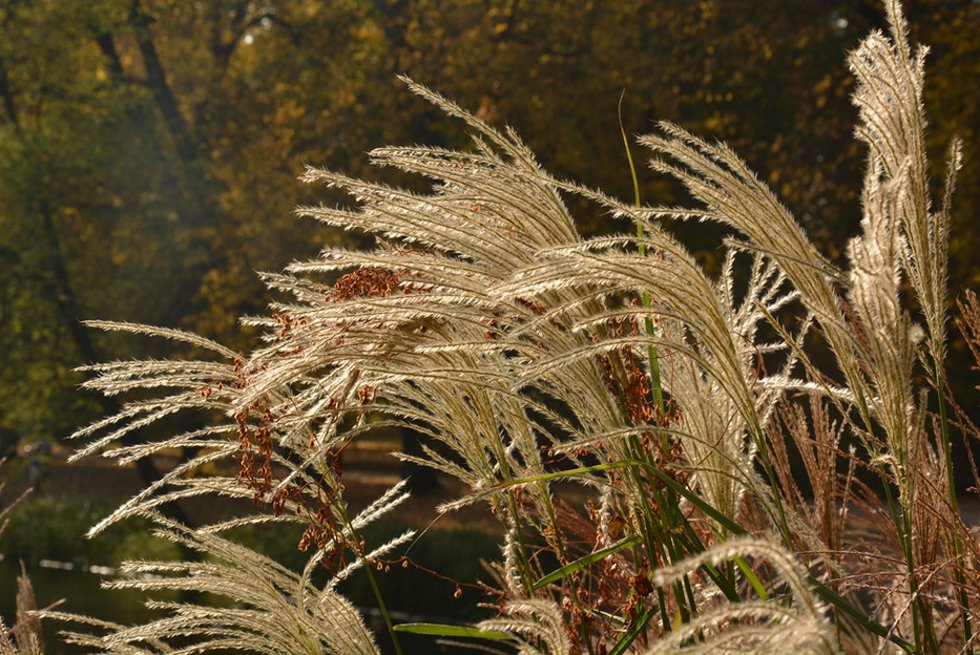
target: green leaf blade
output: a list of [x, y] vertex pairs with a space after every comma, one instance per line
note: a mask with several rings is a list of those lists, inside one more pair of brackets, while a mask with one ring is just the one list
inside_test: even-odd
[[430, 623], [406, 623], [393, 626], [394, 631], [412, 634], [446, 637], [483, 639], [488, 640], [512, 640], [513, 636], [505, 632], [481, 629], [468, 626]]

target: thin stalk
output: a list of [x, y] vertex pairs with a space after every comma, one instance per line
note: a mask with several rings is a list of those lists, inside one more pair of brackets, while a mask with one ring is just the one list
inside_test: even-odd
[[379, 586], [371, 566], [365, 561], [363, 566], [367, 574], [372, 590], [374, 594], [394, 648], [397, 655], [404, 655], [388, 610]]
[[[940, 421], [941, 439], [946, 463], [948, 492], [950, 505], [955, 517], [960, 517], [948, 422], [947, 406], [944, 390], [946, 388], [942, 373], [941, 362], [937, 360], [934, 364], [935, 372], [935, 383]], [[969, 601], [965, 586], [965, 579], [961, 567], [955, 566], [955, 575], [959, 590], [958, 594], [965, 642], [967, 645], [973, 637], [973, 633], [968, 609]], [[959, 534], [954, 534], [954, 545], [957, 563], [963, 561], [964, 555], [964, 546]], [[933, 353], [941, 352], [933, 344]]]
[[[658, 347], [653, 343], [648, 343], [647, 352], [651, 394], [657, 417], [662, 420], [666, 415], [666, 405], [663, 394]], [[673, 513], [667, 508], [675, 506], [677, 501], [676, 494], [667, 489], [668, 498], [664, 499], [654, 485], [650, 485], [658, 505], [666, 510], [669, 524], [664, 545], [668, 550], [673, 561], [678, 561], [682, 555], [669, 536], [672, 528], [681, 526], [674, 521]], [[639, 208], [642, 203], [637, 173], [622, 117], [622, 105], [625, 94], [625, 88], [621, 94], [617, 108], [618, 122], [633, 186], [634, 204]], [[674, 590], [680, 611], [685, 620], [696, 612], [696, 605], [691, 585], [688, 577], [684, 576], [683, 585]], [[638, 251], [641, 257], [646, 256], [646, 246], [643, 241], [644, 233], [642, 225], [637, 221]], [[656, 334], [652, 318], [648, 310], [644, 318], [644, 327], [646, 336], [651, 338]], [[649, 292], [644, 289], [641, 293], [641, 303], [644, 310], [651, 309], [652, 300]], [[661, 438], [661, 448], [665, 453], [669, 447], [669, 438], [665, 431]], [[644, 460], [642, 448], [634, 452], [634, 456]], [[665, 621], [665, 631], [670, 629]], [[638, 444], [632, 444], [635, 449]]]
[[900, 499], [897, 504], [884, 471], [879, 471], [883, 484], [883, 489], [890, 517], [895, 527], [898, 536], [909, 577], [909, 592], [913, 600], [912, 616], [914, 652], [922, 653], [922, 628], [920, 621], [927, 622], [923, 605], [917, 594], [918, 588], [911, 542], [912, 538], [909, 512], [900, 506]]
[[[665, 404], [663, 396], [659, 360], [659, 353], [656, 345], [651, 343], [648, 347], [648, 357], [651, 382], [651, 391], [655, 406], [662, 417], [665, 413]], [[639, 208], [642, 204], [638, 178], [627, 135], [622, 121], [622, 104], [625, 93], [625, 88], [620, 97], [618, 107], [618, 117], [620, 130], [630, 171], [634, 194], [634, 203]], [[644, 233], [642, 225], [637, 221], [636, 232], [639, 240], [638, 249], [640, 256], [646, 256], [646, 246], [643, 241]], [[654, 333], [654, 325], [648, 311], [645, 318], [645, 329], [648, 337], [652, 337]], [[652, 303], [649, 292], [644, 290], [641, 294], [641, 302], [644, 309], [649, 309]]]
[[912, 610], [914, 640], [918, 648], [927, 648], [927, 652], [938, 652], [935, 642], [935, 635], [932, 629], [932, 623], [919, 591], [919, 583], [915, 568], [915, 555], [912, 544], [913, 540], [913, 527], [910, 506], [909, 511], [903, 511], [901, 526], [903, 532], [901, 536], [903, 553], [906, 560], [909, 579], [909, 591], [913, 601]]
[[361, 562], [361, 566], [365, 570], [371, 587], [394, 649], [397, 655], [404, 655], [403, 651], [395, 630], [389, 611], [385, 602], [372, 567], [365, 557], [360, 547], [353, 547], [353, 544], [360, 544], [360, 538], [347, 514], [345, 505], [341, 502], [336, 505], [336, 509], [345, 528], [351, 536], [352, 542], [352, 549]]
[[[567, 562], [568, 556], [564, 543], [561, 530], [549, 495], [549, 502], [545, 503], [548, 519], [553, 527], [554, 543], [554, 547], [560, 562]], [[583, 638], [589, 655], [593, 653], [592, 641], [587, 631], [587, 626], [582, 626]], [[575, 593], [570, 594], [577, 607], [584, 612], [585, 608], [582, 599]], [[539, 492], [546, 492], [545, 484], [539, 482]]]

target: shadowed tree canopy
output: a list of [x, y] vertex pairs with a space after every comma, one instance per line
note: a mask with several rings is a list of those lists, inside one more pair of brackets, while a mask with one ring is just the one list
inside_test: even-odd
[[[403, 72], [475, 110], [480, 117], [515, 126], [551, 172], [632, 197], [616, 114], [619, 95], [626, 88], [623, 112], [626, 131], [643, 134], [660, 118], [728, 142], [767, 180], [834, 257], [857, 226], [862, 153], [851, 138], [850, 79], [842, 53], [882, 19], [872, 0], [771, 0], [736, 2], [669, 0], [535, 2], [531, 0], [312, 0], [186, 2], [179, 0], [95, 0], [80, 2], [1, 0], [0, 9], [0, 347], [1, 428], [22, 438], [59, 437], [103, 408], [95, 399], [76, 394], [74, 365], [132, 355], [143, 345], [89, 332], [78, 321], [96, 317], [189, 328], [233, 345], [244, 343], [233, 317], [258, 310], [268, 301], [253, 271], [274, 270], [327, 244], [353, 238], [302, 222], [292, 214], [297, 203], [330, 200], [296, 182], [306, 163], [376, 177], [363, 153], [382, 144], [414, 142], [459, 146], [464, 132], [404, 91], [394, 75]], [[927, 98], [935, 154], [956, 133], [965, 140], [965, 165], [955, 208], [952, 295], [980, 284], [980, 267], [971, 252], [979, 236], [973, 220], [980, 189], [976, 124], [980, 4], [967, 0], [922, 0], [907, 7], [916, 40], [933, 44]], [[682, 200], [681, 190], [666, 179], [641, 170], [643, 200], [671, 205]], [[710, 265], [716, 236], [693, 224], [680, 229]], [[588, 231], [609, 231], [610, 219], [573, 206]], [[421, 184], [392, 175], [390, 182]]]

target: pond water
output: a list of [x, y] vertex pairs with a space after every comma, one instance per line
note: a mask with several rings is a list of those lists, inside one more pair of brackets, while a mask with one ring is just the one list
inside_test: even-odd
[[[140, 622], [151, 618], [155, 615], [143, 605], [141, 593], [129, 590], [102, 590], [101, 585], [106, 576], [87, 571], [69, 570], [47, 566], [33, 565], [27, 570], [35, 590], [38, 606], [42, 608], [58, 602], [57, 609], [61, 611], [82, 613], [94, 617], [126, 624]], [[20, 564], [4, 559], [0, 564], [0, 614], [8, 625], [13, 621], [17, 588], [17, 578], [20, 572]], [[57, 636], [57, 631], [77, 627], [70, 624], [57, 624], [46, 621], [44, 625], [45, 655], [80, 653], [81, 649], [64, 644]]]

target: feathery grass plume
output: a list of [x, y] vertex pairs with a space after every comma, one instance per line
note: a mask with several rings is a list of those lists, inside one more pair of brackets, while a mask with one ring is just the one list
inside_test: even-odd
[[850, 242], [848, 252], [851, 266], [849, 295], [855, 318], [855, 326], [866, 362], [865, 371], [876, 394], [869, 399], [873, 415], [880, 423], [886, 435], [888, 449], [882, 456], [890, 463], [899, 486], [899, 495], [905, 509], [912, 508], [913, 481], [909, 463], [917, 461], [924, 433], [912, 388], [912, 371], [916, 353], [916, 340], [908, 313], [902, 310], [900, 296], [899, 254], [902, 249], [902, 238], [895, 220], [895, 204], [891, 199], [902, 190], [880, 185], [879, 163], [871, 161], [862, 198], [864, 214], [862, 221], [863, 234]]
[[[937, 648], [939, 638], [933, 629], [935, 573], [943, 569], [954, 576], [953, 586], [962, 589], [965, 579], [960, 570], [942, 565], [962, 559], [964, 543], [959, 523], [944, 398], [939, 397], [938, 437], [928, 438], [926, 394], [914, 391], [915, 361], [924, 361], [939, 389], [945, 341], [945, 289], [948, 208], [958, 161], [958, 147], [951, 148], [945, 203], [939, 212], [930, 211], [924, 143], [925, 121], [921, 101], [924, 49], [913, 55], [907, 39], [907, 27], [898, 2], [885, 3], [891, 34], [872, 33], [851, 56], [850, 63], [859, 83], [853, 99], [861, 110], [857, 136], [869, 145], [869, 161], [864, 183], [862, 233], [849, 246], [850, 269], [844, 274], [823, 261], [787, 210], [726, 146], [709, 144], [674, 126], [662, 124], [665, 136], [644, 137], [643, 142], [668, 159], [654, 162], [654, 167], [678, 177], [707, 208], [699, 213], [660, 208], [649, 213], [664, 220], [694, 216], [731, 225], [749, 238], [748, 246], [772, 258], [797, 290], [802, 303], [813, 314], [836, 359], [854, 403], [837, 403], [850, 422], [852, 407], [861, 418], [849, 425], [862, 439], [883, 482], [903, 562], [912, 611], [905, 614], [918, 647]], [[925, 317], [929, 349], [924, 352], [918, 332], [902, 302], [901, 277], [906, 274]], [[967, 597], [960, 593], [961, 623], [966, 639], [971, 632]], [[818, 382], [830, 379], [814, 368], [807, 357], [800, 357]], [[887, 599], [904, 607], [910, 604], [897, 593]], [[890, 499], [890, 484], [898, 488], [897, 504]], [[941, 553], [936, 540], [942, 538], [951, 546]], [[934, 581], [926, 590], [919, 583], [926, 576]], [[843, 287], [848, 303], [834, 289]]]
[[806, 579], [805, 573], [794, 556], [770, 539], [738, 536], [669, 567], [660, 569], [653, 574], [653, 583], [660, 585], [709, 563], [717, 565], [734, 558], [762, 558], [772, 566], [775, 578], [787, 588], [785, 603], [770, 599], [766, 602], [742, 602], [706, 609], [700, 615], [662, 639], [646, 652], [650, 655], [662, 653], [735, 653], [773, 651], [792, 653], [834, 654], [839, 652], [833, 628], [824, 615], [825, 609], [813, 593]]
[[[903, 547], [910, 572], [910, 593], [928, 595], [930, 589], [920, 587], [916, 580], [945, 568], [940, 563], [943, 557], [961, 561], [965, 544], [960, 523], [942, 380], [945, 353], [949, 207], [959, 162], [959, 148], [956, 142], [951, 145], [944, 201], [939, 212], [931, 211], [925, 147], [925, 119], [922, 96], [926, 47], [913, 53], [907, 38], [908, 28], [898, 3], [891, 1], [885, 4], [892, 38], [873, 32], [850, 57], [850, 65], [859, 82], [853, 98], [862, 116], [856, 135], [869, 145], [869, 163], [865, 182], [863, 242], [854, 242], [852, 295], [857, 312], [862, 313], [872, 372], [878, 394], [878, 417], [887, 436], [888, 459], [893, 466], [903, 512]], [[909, 317], [900, 311], [899, 271], [906, 273], [926, 321], [929, 347], [927, 353], [917, 353]], [[912, 368], [916, 353], [930, 371], [938, 394], [939, 415], [933, 441], [925, 426], [926, 392], [913, 396]], [[926, 642], [935, 642], [931, 627], [932, 601], [917, 600], [912, 622], [920, 620]], [[971, 631], [963, 573], [953, 564], [953, 576], [960, 588], [961, 625], [968, 639]], [[868, 273], [868, 262], [876, 258], [871, 267], [879, 272], [874, 280]]]
[[914, 53], [908, 42], [908, 26], [898, 0], [888, 0], [885, 4], [891, 38], [875, 30], [848, 59], [859, 84], [852, 98], [860, 111], [861, 122], [856, 130], [857, 136], [869, 146], [871, 160], [867, 180], [874, 189], [887, 197], [889, 220], [901, 225], [902, 241], [898, 242], [900, 259], [921, 305], [936, 352], [933, 356], [941, 363], [945, 347], [946, 301], [946, 278], [948, 263], [948, 201], [959, 164], [959, 144], [952, 144], [946, 200], [940, 212], [931, 212], [925, 143], [926, 118], [922, 99], [925, 57], [929, 49], [921, 45]]
[[[787, 350], [784, 344], [756, 344], [756, 327], [767, 319], [759, 307], [773, 314], [796, 296], [783, 287], [783, 275], [760, 257], [755, 257], [745, 298], [734, 298], [732, 274], [735, 252], [729, 252], [722, 280], [715, 284], [708, 279], [685, 249], [657, 226], [645, 222], [643, 238], [603, 238], [542, 252], [541, 262], [522, 271], [497, 293], [535, 297], [568, 287], [578, 290], [572, 303], [540, 317], [534, 326], [554, 320], [559, 311], [568, 311], [572, 331], [593, 335], [563, 350], [551, 346], [523, 373], [528, 382], [547, 378], [546, 384], [571, 378], [568, 364], [625, 348], [643, 349], [648, 343], [656, 344], [667, 372], [662, 383], [678, 411], [672, 425], [657, 425], [653, 416], [631, 418], [637, 428], [658, 430], [668, 429], [681, 445], [697, 489], [712, 506], [734, 519], [745, 486], [754, 487], [761, 501], [767, 498], [749, 463], [755, 454], [759, 436], [779, 396], [788, 388], [804, 388], [807, 383], [781, 374], [763, 377], [757, 366], [759, 357]], [[636, 304], [599, 306], [600, 314], [583, 313], [582, 297], [637, 297], [640, 292], [649, 292], [656, 301], [649, 311]], [[640, 324], [646, 312], [655, 318], [660, 330], [650, 336], [636, 332], [599, 339], [596, 328], [608, 323]], [[658, 255], [646, 258], [630, 247], [641, 242]], [[616, 427], [609, 424], [600, 435]]]
[[[318, 589], [309, 578], [324, 553], [317, 552], [301, 574], [294, 573], [271, 560], [213, 532], [194, 530], [157, 515], [150, 515], [157, 527], [156, 534], [204, 554], [200, 561], [181, 562], [130, 561], [122, 565], [123, 578], [106, 583], [109, 589], [168, 590], [206, 593], [226, 598], [231, 605], [215, 607], [186, 602], [147, 601], [147, 606], [166, 611], [168, 616], [135, 626], [101, 625], [107, 634], [99, 635], [74, 631], [65, 633], [68, 642], [97, 648], [106, 653], [194, 653], [222, 648], [272, 654], [290, 653], [378, 654], [373, 636], [365, 626], [358, 610], [334, 590], [334, 586], [353, 569], [349, 567]], [[412, 537], [411, 531], [364, 555], [368, 558], [380, 557]], [[41, 612], [41, 618], [86, 623], [86, 618], [59, 612]], [[353, 521], [355, 526], [364, 524], [370, 516]]]
[[[268, 316], [244, 320], [265, 330], [261, 345], [246, 356], [182, 331], [100, 322], [94, 326], [176, 339], [208, 354], [196, 360], [117, 362], [88, 367], [98, 376], [86, 385], [109, 395], [134, 394], [117, 413], [76, 433], [89, 441], [76, 456], [100, 453], [124, 464], [176, 446], [197, 453], [93, 527], [94, 533], [127, 516], [153, 514], [165, 536], [214, 558], [198, 563], [130, 563], [130, 587], [219, 590], [246, 606], [234, 611], [164, 603], [171, 616], [140, 627], [103, 626], [105, 637], [73, 633], [72, 640], [111, 652], [187, 652], [212, 647], [245, 648], [259, 652], [374, 652], [375, 645], [355, 610], [328, 585], [317, 590], [308, 580], [312, 566], [352, 551], [356, 557], [334, 580], [373, 557], [358, 540], [358, 529], [404, 496], [397, 486], [357, 518], [349, 518], [340, 463], [343, 448], [379, 426], [409, 427], [428, 438], [414, 460], [463, 482], [468, 489], [438, 511], [486, 501], [504, 526], [503, 564], [498, 564], [500, 615], [480, 627], [514, 633], [522, 652], [760, 652], [776, 648], [818, 653], [893, 647], [921, 654], [968, 643], [978, 604], [974, 548], [957, 513], [944, 404], [933, 431], [926, 396], [915, 386], [918, 360], [941, 382], [945, 336], [945, 241], [957, 151], [953, 148], [944, 209], [931, 212], [924, 175], [921, 54], [911, 55], [897, 2], [887, 3], [891, 36], [873, 33], [851, 57], [862, 120], [857, 135], [869, 144], [861, 233], [849, 246], [846, 272], [825, 261], [789, 212], [733, 152], [666, 123], [662, 135], [640, 139], [663, 157], [653, 167], [678, 177], [705, 208], [632, 207], [591, 189], [552, 178], [511, 130], [497, 130], [437, 94], [406, 79], [412, 91], [470, 127], [474, 144], [467, 153], [419, 146], [381, 148], [370, 153], [374, 162], [433, 180], [430, 193], [411, 192], [310, 167], [302, 178], [342, 190], [356, 202], [354, 208], [305, 207], [299, 214], [374, 238], [366, 249], [332, 248], [262, 279], [279, 297]], [[307, 526], [301, 546], [317, 548], [300, 576], [219, 536], [227, 526], [260, 521], [295, 521]], [[689, 219], [718, 221], [739, 230], [746, 242], [728, 241], [721, 275], [713, 280], [664, 224]], [[190, 529], [156, 515], [167, 502], [208, 495], [252, 499], [259, 509], [217, 525]], [[636, 235], [581, 239], [562, 195], [576, 194], [636, 224]], [[207, 425], [150, 441], [134, 439], [181, 412], [196, 412]], [[823, 335], [840, 371], [819, 370], [806, 345], [813, 326]], [[925, 313], [928, 351], [905, 307], [904, 276]], [[570, 509], [556, 480], [578, 483], [592, 495], [583, 511]], [[883, 482], [887, 508], [853, 473], [865, 466]], [[795, 480], [787, 438], [795, 441], [807, 480]], [[838, 445], [856, 436], [866, 450], [843, 454]], [[227, 460], [235, 471], [187, 475]], [[779, 321], [793, 311], [803, 319], [793, 331]], [[864, 528], [885, 515], [892, 525]], [[650, 371], [655, 347], [660, 372]]]
[[214, 493], [239, 498], [247, 492], [234, 478], [210, 477], [205, 484], [202, 478], [188, 477], [188, 473], [210, 462], [233, 459], [239, 449], [234, 437], [236, 424], [228, 422], [167, 436], [157, 441], [136, 441], [133, 437], [143, 433], [156, 423], [182, 412], [197, 411], [210, 418], [231, 412], [241, 377], [235, 353], [207, 339], [182, 331], [134, 324], [94, 321], [87, 324], [93, 327], [173, 339], [216, 354], [221, 360], [120, 361], [82, 367], [97, 376], [83, 383], [83, 388], [99, 391], [108, 397], [145, 389], [153, 394], [123, 403], [117, 413], [76, 431], [72, 438], [90, 440], [72, 455], [70, 462], [98, 453], [122, 464], [149, 457], [167, 448], [184, 448], [199, 452], [197, 456], [167, 472], [92, 528], [88, 534], [96, 534], [112, 523], [182, 498]]
[[[621, 305], [622, 295], [676, 281], [666, 306], [700, 305], [696, 336], [708, 342], [698, 364], [710, 363], [726, 383], [704, 393], [722, 399], [728, 415], [714, 422], [698, 459], [721, 452], [713, 477], [704, 466], [701, 476], [721, 482], [716, 494], [733, 516], [745, 475], [751, 476], [751, 446], [743, 443], [745, 416], [760, 436], [754, 395], [745, 388], [746, 365], [757, 353], [741, 345], [738, 353], [715, 292], [686, 252], [658, 230], [649, 238], [651, 251], [676, 251], [680, 257], [640, 258], [619, 286], [600, 282], [607, 271], [590, 266], [589, 258], [600, 242], [580, 243], [558, 193], [561, 185], [541, 171], [516, 136], [498, 133], [433, 93], [412, 87], [451, 114], [459, 115], [478, 132], [476, 153], [466, 154], [423, 148], [386, 148], [373, 154], [382, 162], [438, 180], [434, 194], [421, 196], [320, 171], [309, 171], [307, 177], [347, 190], [360, 204], [355, 212], [320, 208], [301, 211], [327, 223], [380, 236], [386, 241], [374, 254], [330, 250], [317, 261], [290, 267], [293, 274], [322, 274], [355, 269], [340, 279], [356, 281], [368, 273], [390, 277], [381, 294], [358, 285], [356, 294], [322, 298], [309, 295], [310, 282], [299, 285], [298, 303], [277, 308], [292, 324], [326, 326], [329, 333], [294, 330], [251, 360], [273, 384], [317, 371], [348, 371], [347, 395], [360, 398], [368, 388], [371, 409], [425, 432], [455, 453], [451, 459], [430, 448], [420, 460], [464, 481], [481, 497], [488, 497], [515, 539], [541, 538], [563, 564], [572, 558], [550, 496], [537, 439], [552, 441], [551, 451], [579, 463], [584, 452], [611, 466], [637, 454], [631, 439], [644, 438], [650, 448], [659, 449], [652, 437], [672, 421], [652, 414], [633, 346], [647, 345], [641, 338], [624, 336], [639, 314]], [[660, 483], [631, 472], [617, 503], [630, 520], [629, 530], [647, 529], [647, 561], [661, 559], [650, 530], [663, 532], [645, 501]], [[755, 290], [776, 308], [783, 300], [768, 284], [778, 287], [782, 279], [772, 268], [759, 265]], [[525, 585], [543, 573], [526, 555], [518, 569]], [[608, 483], [608, 478], [583, 471], [570, 476], [588, 485]], [[693, 353], [683, 342], [690, 317], [673, 338], [677, 349]], [[748, 327], [763, 315], [735, 317]], [[301, 417], [305, 406], [293, 396], [293, 408]], [[725, 452], [716, 446], [730, 427]], [[586, 622], [587, 606], [572, 611]], [[664, 270], [640, 271], [661, 261]], [[758, 498], [768, 498], [762, 486], [756, 484]], [[705, 398], [683, 398], [693, 407]], [[760, 396], [778, 397], [771, 389]]]
[[[925, 118], [921, 98], [924, 75], [925, 47], [913, 56], [907, 42], [907, 26], [898, 6], [890, 2], [887, 7], [892, 39], [875, 32], [850, 57], [851, 68], [860, 82], [853, 97], [862, 118], [856, 134], [869, 145], [869, 160], [863, 197], [863, 236], [851, 242], [851, 299], [861, 321], [863, 341], [872, 364], [868, 368], [877, 392], [875, 412], [887, 436], [887, 457], [895, 471], [901, 504], [908, 515], [906, 531], [911, 542], [913, 531], [919, 534], [918, 559], [925, 564], [933, 560], [935, 541], [925, 536], [936, 533], [935, 524], [924, 507], [942, 499], [933, 485], [927, 488], [929, 478], [948, 479], [952, 508], [956, 507], [955, 490], [949, 458], [945, 463], [929, 450], [923, 407], [918, 407], [912, 391], [912, 371], [917, 349], [909, 316], [900, 308], [900, 271], [906, 271], [924, 313], [929, 331], [933, 370], [939, 371], [944, 356], [948, 204], [957, 165], [954, 147], [947, 187], [947, 201], [940, 213], [930, 212], [924, 141]], [[943, 436], [937, 446], [949, 452], [944, 416], [940, 418]], [[957, 520], [955, 511], [946, 519]]]
[[529, 599], [530, 600], [508, 602], [503, 608], [499, 618], [481, 621], [478, 625], [479, 629], [500, 631], [514, 634], [520, 644], [516, 655], [567, 655], [572, 652], [572, 645], [566, 632], [563, 614], [560, 607], [551, 600]]
[[40, 620], [36, 615], [37, 606], [32, 584], [22, 563], [21, 572], [17, 579], [17, 592], [15, 600], [16, 613], [12, 627], [8, 628], [0, 616], [0, 655], [43, 655], [44, 649]]
[[[197, 454], [130, 499], [91, 530], [93, 534], [126, 517], [152, 515], [163, 535], [207, 559], [189, 562], [127, 563], [123, 568], [136, 577], [114, 584], [143, 590], [174, 589], [222, 594], [251, 608], [230, 610], [191, 605], [155, 604], [172, 612], [170, 617], [138, 626], [105, 626], [110, 633], [99, 637], [72, 632], [70, 640], [112, 652], [171, 652], [170, 639], [198, 638], [188, 652], [203, 648], [243, 648], [257, 652], [376, 652], [373, 638], [363, 625], [359, 612], [329, 586], [316, 591], [307, 579], [315, 564], [332, 556], [341, 561], [347, 548], [355, 550], [356, 565], [405, 541], [405, 536], [370, 554], [363, 551], [357, 531], [404, 500], [403, 485], [398, 485], [352, 520], [339, 493], [339, 480], [329, 448], [338, 443], [313, 444], [311, 424], [300, 424], [287, 413], [274, 415], [291, 392], [287, 385], [271, 388], [256, 399], [248, 394], [252, 377], [244, 359], [219, 345], [179, 331], [101, 322], [98, 327], [177, 339], [217, 354], [222, 360], [118, 362], [88, 367], [99, 375], [85, 385], [111, 395], [143, 390], [141, 398], [123, 403], [118, 414], [79, 431], [75, 436], [95, 438], [75, 458], [98, 452], [123, 463], [154, 454], [168, 448], [186, 448]], [[299, 577], [256, 553], [219, 536], [217, 532], [241, 523], [293, 521], [308, 526], [299, 547], [317, 546], [305, 573]], [[194, 530], [158, 516], [156, 509], [176, 500], [209, 495], [246, 499], [272, 511], [260, 511]], [[145, 443], [125, 443], [125, 437], [175, 413], [188, 410], [198, 412], [214, 424]], [[47, 613], [47, 618], [81, 620], [64, 614]], [[215, 462], [219, 467], [210, 472], [200, 470]], [[341, 578], [352, 570], [349, 566], [338, 574]]]

